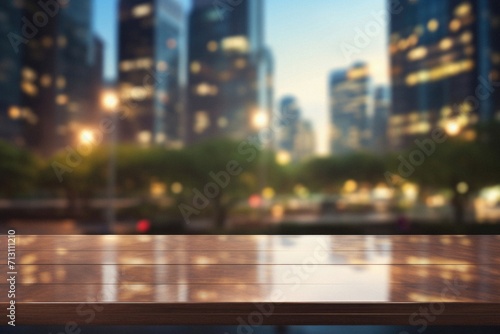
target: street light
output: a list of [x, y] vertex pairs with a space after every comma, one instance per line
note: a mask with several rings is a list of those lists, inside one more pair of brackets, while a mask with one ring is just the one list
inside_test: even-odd
[[255, 113], [254, 113], [252, 120], [253, 126], [257, 129], [262, 129], [268, 126], [269, 122], [269, 117], [267, 113], [259, 110]]
[[80, 134], [80, 142], [84, 144], [89, 144], [93, 142], [94, 142], [95, 138], [94, 134], [92, 131], [88, 130], [82, 130]]
[[460, 125], [457, 121], [453, 120], [452, 120], [448, 122], [447, 123], [445, 126], [445, 130], [447, 134], [451, 136], [455, 136], [459, 134], [461, 130], [461, 126]]
[[115, 92], [107, 91], [102, 96], [101, 104], [103, 108], [106, 112], [111, 114], [113, 125], [110, 140], [110, 148], [108, 164], [107, 200], [106, 219], [106, 232], [112, 234], [113, 232], [113, 226], [116, 219], [115, 204], [116, 172], [116, 154], [117, 132], [117, 109], [119, 105], [119, 99]]
[[102, 99], [102, 105], [105, 110], [109, 112], [115, 112], [119, 104], [119, 100], [116, 94], [116, 93], [107, 91], [103, 94]]

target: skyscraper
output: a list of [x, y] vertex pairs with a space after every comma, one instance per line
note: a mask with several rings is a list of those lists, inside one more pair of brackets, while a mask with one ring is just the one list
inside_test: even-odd
[[8, 34], [14, 32], [20, 34], [20, 26], [22, 10], [15, 0], [0, 1], [0, 34], [3, 38], [0, 38], [0, 139], [23, 144], [23, 139], [20, 132], [21, 100], [20, 91], [20, 73], [21, 59], [22, 54], [16, 53], [8, 38]]
[[[9, 117], [16, 121], [16, 143], [27, 146], [44, 155], [51, 154], [67, 145], [78, 143], [78, 133], [88, 125], [97, 97], [89, 81], [92, 70], [100, 66], [97, 62], [103, 58], [95, 54], [94, 37], [91, 27], [91, 3], [86, 1], [56, 2], [43, 2], [32, 0], [24, 1], [9, 1], [0, 8], [2, 16], [14, 9], [12, 19], [19, 20], [11, 23], [15, 27], [7, 35], [10, 45], [1, 56], [11, 59], [12, 67], [3, 73], [10, 75], [9, 79], [11, 97], [17, 101], [11, 101], [8, 111]], [[98, 83], [99, 78], [93, 81]]]
[[378, 153], [382, 153], [387, 150], [387, 139], [388, 119], [390, 112], [391, 103], [390, 96], [390, 91], [389, 87], [383, 86], [379, 86], [375, 88], [374, 99], [374, 113], [372, 125], [373, 129], [372, 130], [373, 135], [372, 139], [372, 143], [374, 152]]
[[226, 136], [240, 139], [254, 132], [263, 125], [262, 120], [270, 118], [272, 106], [272, 59], [270, 51], [264, 47], [263, 24], [263, 0], [245, 1], [234, 7], [228, 8], [215, 5], [213, 1], [195, 0], [189, 19], [189, 70], [187, 128], [186, 130], [188, 142], [194, 142], [216, 136]]
[[330, 145], [332, 154], [341, 154], [360, 149], [369, 149], [371, 137], [370, 122], [370, 110], [372, 98], [370, 91], [370, 78], [368, 65], [359, 61], [350, 68], [335, 71], [331, 74], [329, 87], [331, 127], [330, 134]]
[[154, 144], [177, 145], [181, 138], [181, 119], [183, 111], [182, 102], [180, 98], [180, 75], [181, 37], [183, 21], [182, 9], [176, 0], [120, 0], [119, 33], [119, 93], [125, 118], [120, 124], [120, 140], [143, 144]]
[[315, 135], [312, 127], [312, 123], [302, 118], [302, 114], [297, 99], [292, 96], [286, 96], [280, 100], [278, 119], [280, 120], [276, 140], [276, 147], [278, 155], [278, 160], [283, 160], [283, 162], [299, 162], [315, 154]]
[[400, 149], [409, 145], [416, 137], [428, 134], [435, 127], [450, 128], [451, 132], [461, 131], [466, 138], [472, 139], [475, 135], [470, 126], [480, 121], [488, 121], [498, 117], [500, 110], [500, 92], [492, 87], [488, 80], [500, 81], [500, 41], [497, 36], [500, 31], [500, 1], [490, 1], [444, 0], [440, 1], [426, 0], [415, 1], [409, 0], [402, 0], [401, 4], [404, 9], [401, 13], [392, 15], [390, 27], [390, 41], [392, 92], [392, 113], [390, 117], [389, 133], [390, 143], [393, 148]]
[[295, 97], [291, 96], [287, 96], [281, 99], [279, 107], [279, 112], [280, 126], [277, 133], [277, 147], [278, 151], [283, 153], [285, 152], [290, 156], [290, 160], [294, 160], [293, 157], [296, 146], [296, 141], [299, 128], [301, 113], [298, 103]]
[[295, 138], [294, 157], [296, 161], [303, 161], [315, 155], [316, 142], [315, 135], [312, 123], [307, 120], [301, 119], [298, 124], [297, 131]]

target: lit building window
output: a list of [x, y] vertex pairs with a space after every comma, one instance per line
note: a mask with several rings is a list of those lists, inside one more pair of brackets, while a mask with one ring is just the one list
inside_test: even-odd
[[56, 82], [57, 88], [62, 89], [64, 89], [66, 86], [66, 79], [64, 77], [60, 76], [61, 77], [58, 77]]
[[190, 68], [192, 73], [196, 73], [195, 74], [200, 72], [201, 70], [201, 64], [197, 61], [193, 61], [191, 64]]
[[218, 120], [218, 126], [221, 128], [226, 128], [228, 126], [228, 122], [227, 118], [223, 117], [220, 117]]
[[429, 31], [434, 32], [439, 29], [439, 22], [435, 19], [431, 19], [428, 23], [428, 25], [427, 26]]
[[463, 17], [468, 15], [471, 14], [472, 10], [472, 5], [469, 3], [471, 2], [465, 2], [456, 7], [456, 8], [454, 12], [455, 16], [459, 17]]
[[406, 78], [406, 84], [410, 86], [431, 81], [436, 81], [470, 71], [475, 68], [475, 62], [471, 60], [463, 60], [458, 62], [447, 63], [441, 66], [435, 67], [428, 70], [421, 70], [421, 71], [409, 74]]
[[38, 95], [38, 89], [36, 85], [35, 85], [31, 82], [27, 81], [23, 81], [21, 84], [21, 88], [23, 92], [30, 96], [34, 96]]
[[157, 133], [155, 137], [155, 141], [157, 144], [161, 144], [166, 142], [166, 135], [163, 133]]
[[406, 50], [408, 48], [409, 44], [407, 40], [405, 39], [403, 39], [398, 42], [398, 48], [402, 51]]
[[147, 69], [152, 67], [154, 63], [152, 59], [150, 58], [141, 58], [136, 60], [135, 65], [137, 69]]
[[241, 69], [245, 68], [247, 64], [246, 60], [242, 58], [235, 60], [235, 64], [236, 68]]
[[140, 100], [144, 100], [147, 96], [148, 95], [147, 92], [145, 88], [141, 86], [137, 86], [130, 89], [130, 96], [132, 99], [140, 101]]
[[411, 35], [410, 35], [408, 39], [408, 43], [412, 46], [414, 46], [418, 44], [419, 39], [417, 34], [413, 34]]
[[473, 39], [473, 34], [469, 31], [465, 31], [460, 37], [461, 42], [465, 44], [471, 43]]
[[32, 69], [28, 67], [24, 67], [22, 70], [22, 76], [24, 80], [31, 81], [35, 81], [37, 78], [37, 73]]
[[211, 52], [216, 52], [218, 49], [218, 43], [215, 41], [211, 41], [207, 43], [207, 50]]
[[453, 40], [450, 38], [446, 38], [442, 40], [439, 45], [442, 50], [446, 50], [450, 49], [453, 45]]
[[68, 103], [68, 96], [64, 94], [61, 94], [56, 97], [56, 103], [59, 105], [64, 105]]
[[154, 63], [153, 59], [149, 58], [138, 58], [140, 59], [132, 60], [126, 60], [121, 62], [119, 66], [121, 71], [126, 72], [134, 70], [143, 69], [149, 69], [153, 67]]
[[199, 111], [195, 113], [194, 131], [199, 134], [204, 132], [210, 125], [210, 120], [207, 112], [203, 111]]
[[213, 86], [205, 82], [203, 82], [196, 87], [196, 93], [201, 96], [213, 95], [217, 95], [218, 94], [218, 90], [217, 86]]
[[52, 83], [52, 77], [48, 74], [43, 74], [40, 80], [41, 85], [44, 87], [49, 87]]
[[149, 15], [153, 12], [153, 8], [151, 4], [142, 4], [135, 6], [132, 10], [132, 15], [137, 18], [139, 18], [144, 17]]
[[428, 53], [427, 48], [422, 46], [414, 49], [408, 53], [408, 59], [413, 61], [422, 59], [426, 57]]
[[157, 65], [157, 69], [158, 71], [165, 72], [168, 68], [168, 66], [166, 62], [164, 61], [159, 61]]
[[130, 61], [122, 61], [120, 64], [120, 69], [125, 72], [130, 71], [133, 67], [133, 63]]
[[460, 20], [456, 19], [453, 19], [450, 23], [449, 28], [450, 26], [450, 31], [455, 32], [457, 32], [461, 27], [461, 25]]
[[150, 131], [141, 131], [137, 136], [138, 142], [142, 144], [147, 144], [151, 142], [152, 135]]
[[18, 106], [13, 106], [9, 108], [9, 117], [12, 119], [19, 119], [21, 116], [21, 112]]
[[232, 36], [223, 39], [221, 45], [222, 43], [222, 49], [226, 52], [230, 52], [247, 53], [249, 50], [249, 44], [248, 39], [244, 36]]

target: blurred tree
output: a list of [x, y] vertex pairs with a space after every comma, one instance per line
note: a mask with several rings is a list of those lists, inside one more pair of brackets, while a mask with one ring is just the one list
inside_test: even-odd
[[[451, 202], [454, 212], [454, 218], [457, 223], [464, 223], [465, 209], [470, 195], [487, 186], [494, 185], [500, 182], [500, 174], [497, 172], [500, 165], [499, 155], [489, 147], [477, 141], [468, 141], [458, 138], [450, 138], [445, 142], [438, 145], [435, 152], [425, 157], [425, 161], [419, 166], [414, 166], [415, 172], [408, 178], [415, 181], [422, 186], [426, 186], [434, 188], [448, 189], [453, 192], [453, 197]], [[413, 147], [408, 152], [409, 155], [420, 148]]]
[[383, 158], [366, 152], [358, 152], [340, 156], [316, 158], [308, 161], [298, 170], [298, 180], [310, 189], [314, 191], [327, 192], [339, 191], [347, 180], [353, 180], [374, 185], [385, 181], [384, 174], [387, 170]]
[[176, 175], [181, 178], [180, 182], [188, 188], [189, 195], [188, 200], [178, 206], [186, 221], [207, 209], [212, 212], [214, 223], [217, 228], [224, 228], [229, 210], [236, 204], [247, 199], [253, 194], [259, 194], [263, 187], [273, 187], [275, 191], [279, 192], [289, 187], [289, 179], [283, 167], [279, 166], [276, 162], [273, 154], [253, 145], [249, 142], [237, 142], [227, 139], [215, 139], [189, 147], [185, 151], [187, 158], [182, 165], [177, 163]]
[[27, 150], [15, 147], [5, 142], [0, 141], [0, 196], [11, 198], [17, 195], [23, 194], [35, 188], [36, 182], [38, 175], [38, 169], [41, 163], [41, 161]]

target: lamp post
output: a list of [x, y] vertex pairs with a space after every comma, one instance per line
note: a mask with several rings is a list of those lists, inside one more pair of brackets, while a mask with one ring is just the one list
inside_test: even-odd
[[105, 92], [102, 97], [102, 106], [105, 111], [111, 115], [113, 129], [110, 135], [109, 149], [108, 172], [107, 188], [106, 195], [107, 199], [106, 214], [106, 233], [113, 234], [113, 229], [116, 218], [115, 205], [116, 171], [116, 150], [118, 126], [117, 121], [117, 109], [119, 102], [117, 95], [113, 92]]

